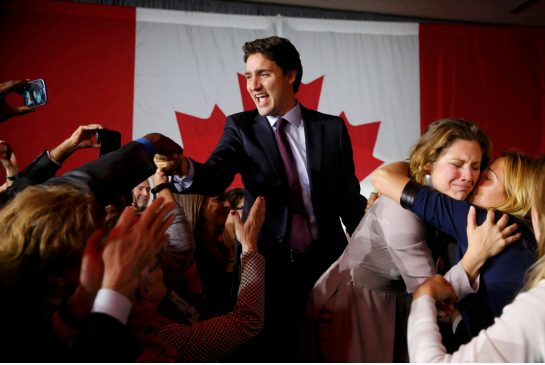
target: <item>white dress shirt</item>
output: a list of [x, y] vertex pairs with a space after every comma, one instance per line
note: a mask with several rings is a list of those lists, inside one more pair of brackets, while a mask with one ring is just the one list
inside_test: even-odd
[[317, 226], [312, 204], [309, 179], [307, 167], [307, 157], [306, 142], [304, 122], [301, 113], [301, 107], [298, 102], [296, 106], [283, 116], [266, 116], [274, 130], [276, 130], [276, 123], [281, 117], [288, 121], [286, 125], [285, 130], [295, 161], [301, 188], [303, 201], [304, 205], [309, 217], [311, 228], [311, 232], [314, 239], [318, 238], [318, 233]]

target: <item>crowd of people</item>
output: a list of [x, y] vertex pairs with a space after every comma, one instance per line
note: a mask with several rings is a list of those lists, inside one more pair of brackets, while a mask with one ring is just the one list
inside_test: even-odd
[[[288, 39], [276, 36], [248, 41], [242, 46], [248, 92], [257, 109], [228, 116], [223, 134], [207, 161], [197, 161], [184, 154], [182, 147], [163, 134], [152, 133], [59, 176], [55, 176], [64, 161], [80, 148], [100, 148], [95, 136], [102, 124], [81, 125], [57, 147], [46, 150], [22, 170], [8, 141], [0, 141], [0, 160], [7, 176], [0, 190], [0, 324], [0, 359], [9, 362], [416, 362], [432, 361], [537, 362], [545, 360], [545, 311], [539, 309], [545, 297], [545, 157], [532, 158], [519, 151], [506, 151], [491, 163], [491, 140], [475, 122], [457, 118], [440, 119], [429, 126], [414, 146], [408, 160], [382, 166], [370, 176], [376, 191], [368, 199], [361, 195], [347, 128], [342, 118], [307, 109], [295, 98], [304, 72], [298, 52]], [[0, 83], [0, 122], [32, 112], [35, 108], [12, 106], [4, 97], [11, 92], [20, 93], [28, 79]], [[244, 187], [228, 189], [237, 173], [241, 175]]]

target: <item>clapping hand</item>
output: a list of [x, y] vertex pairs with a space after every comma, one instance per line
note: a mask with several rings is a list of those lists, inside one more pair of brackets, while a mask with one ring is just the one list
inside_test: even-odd
[[245, 222], [243, 223], [240, 216], [236, 210], [231, 210], [231, 214], [233, 217], [235, 225], [235, 231], [237, 239], [241, 244], [244, 252], [257, 251], [257, 240], [260, 230], [265, 218], [266, 205], [264, 197], [258, 197], [254, 203]]

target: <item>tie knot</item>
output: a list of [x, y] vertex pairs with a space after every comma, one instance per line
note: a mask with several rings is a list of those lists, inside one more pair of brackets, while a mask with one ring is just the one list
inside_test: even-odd
[[276, 124], [276, 130], [279, 132], [283, 132], [287, 123], [287, 120], [283, 118], [278, 118]]

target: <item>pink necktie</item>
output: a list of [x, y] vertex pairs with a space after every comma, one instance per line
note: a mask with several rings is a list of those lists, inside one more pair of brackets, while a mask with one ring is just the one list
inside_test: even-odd
[[290, 196], [290, 210], [291, 214], [290, 231], [290, 245], [302, 254], [312, 240], [310, 229], [308, 216], [304, 205], [301, 188], [294, 157], [288, 141], [285, 129], [287, 122], [284, 118], [279, 118], [276, 123], [275, 139], [284, 165], [289, 186]]

